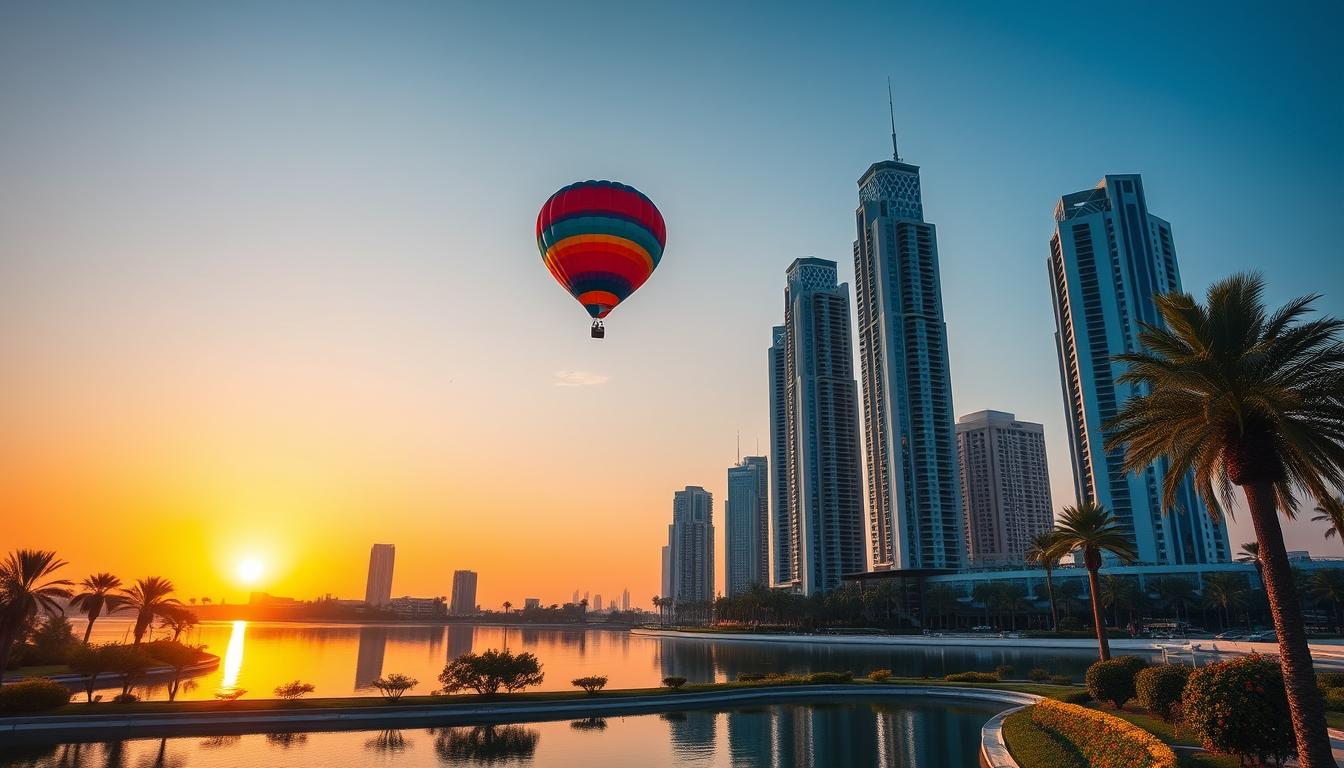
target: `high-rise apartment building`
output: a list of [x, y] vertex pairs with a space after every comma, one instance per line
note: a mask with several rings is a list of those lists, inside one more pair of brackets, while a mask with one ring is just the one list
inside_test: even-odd
[[969, 560], [974, 565], [1021, 563], [1032, 539], [1053, 527], [1053, 514], [1042, 424], [1017, 420], [1013, 413], [985, 410], [961, 417], [955, 426], [960, 467], [961, 493]]
[[395, 555], [395, 547], [391, 544], [375, 544], [371, 547], [366, 587], [365, 602], [371, 606], [384, 606], [390, 604]]
[[689, 486], [674, 493], [673, 520], [669, 528], [668, 585], [671, 598], [678, 604], [691, 603], [706, 603], [714, 599], [714, 552], [713, 501], [711, 493], [699, 486]]
[[476, 613], [477, 573], [469, 570], [455, 570], [453, 577], [450, 610], [454, 615], [468, 615]]
[[772, 331], [772, 342], [768, 351], [770, 427], [770, 528], [769, 537], [770, 579], [774, 585], [785, 585], [791, 583], [793, 575], [791, 520], [789, 510], [789, 460], [787, 422], [788, 409], [786, 351], [786, 326], [773, 326]]
[[782, 582], [807, 595], [824, 592], [840, 586], [842, 577], [865, 569], [857, 388], [854, 377], [848, 285], [837, 283], [836, 262], [815, 258], [796, 259], [786, 272], [784, 340], [785, 376], [785, 431], [788, 483], [788, 572]]
[[1126, 366], [1114, 357], [1138, 350], [1141, 323], [1161, 325], [1153, 295], [1182, 290], [1170, 224], [1149, 212], [1139, 174], [1106, 175], [1094, 188], [1063, 196], [1054, 208], [1055, 230], [1050, 240], [1049, 275], [1056, 321], [1056, 341], [1078, 501], [1098, 502], [1111, 510], [1119, 524], [1132, 536], [1141, 563], [1190, 564], [1226, 561], [1230, 555], [1226, 527], [1207, 516], [1189, 475], [1180, 482], [1175, 509], [1162, 509], [1162, 488], [1170, 464], [1163, 458], [1138, 474], [1123, 472], [1121, 452], [1104, 450], [1104, 425], [1137, 391], [1135, 386], [1118, 381]]
[[621, 611], [629, 611], [631, 606], [630, 597], [630, 592], [628, 588], [624, 588], [622, 593], [621, 602]]
[[856, 211], [857, 238], [854, 243], [859, 348], [861, 364], [871, 555], [874, 570], [961, 567], [965, 555], [948, 354], [935, 227], [924, 220], [919, 167], [899, 160], [893, 150], [893, 159], [873, 164], [859, 179], [859, 205]]
[[725, 594], [730, 596], [747, 591], [754, 584], [769, 585], [768, 563], [769, 557], [768, 535], [769, 525], [769, 473], [766, 456], [749, 456], [741, 459], [737, 465], [728, 469], [726, 502], [724, 506], [725, 532]]

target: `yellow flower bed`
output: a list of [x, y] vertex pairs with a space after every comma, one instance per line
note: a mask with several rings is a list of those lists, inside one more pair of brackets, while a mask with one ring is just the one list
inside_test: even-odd
[[1177, 768], [1177, 759], [1171, 748], [1147, 731], [1120, 718], [1089, 708], [1045, 698], [1031, 708], [1032, 721], [1039, 726], [1055, 733], [1069, 742], [1087, 759], [1092, 768]]

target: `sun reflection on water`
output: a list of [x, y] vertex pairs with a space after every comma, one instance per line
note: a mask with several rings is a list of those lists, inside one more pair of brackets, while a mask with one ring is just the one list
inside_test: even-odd
[[243, 659], [245, 633], [248, 621], [242, 620], [237, 620], [232, 623], [232, 629], [228, 643], [223, 665], [223, 675], [220, 688], [227, 689], [236, 688]]

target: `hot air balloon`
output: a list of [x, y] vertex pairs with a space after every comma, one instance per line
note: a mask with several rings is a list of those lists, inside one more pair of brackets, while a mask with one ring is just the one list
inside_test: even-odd
[[549, 198], [539, 212], [536, 228], [537, 244], [546, 266], [558, 282], [583, 305], [593, 320], [591, 334], [593, 338], [604, 338], [605, 332], [602, 319], [643, 284], [660, 262], [666, 238], [665, 224], [661, 214], [649, 198], [634, 188], [617, 182], [587, 180], [563, 187]]

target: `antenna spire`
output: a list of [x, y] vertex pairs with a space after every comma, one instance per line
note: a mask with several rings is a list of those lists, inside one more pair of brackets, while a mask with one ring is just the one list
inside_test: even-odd
[[894, 101], [892, 95], [891, 80], [888, 75], [888, 79], [889, 112], [891, 124], [891, 136], [893, 152], [893, 160], [900, 161], [897, 145], [896, 130], [894, 120]]
[[740, 465], [742, 462], [741, 458], [740, 437], [740, 429], [737, 433], [737, 463]]

